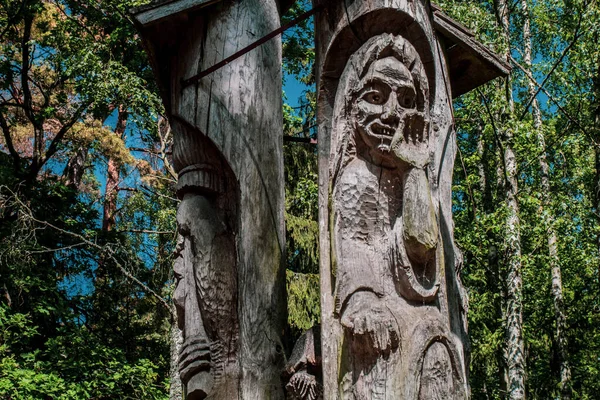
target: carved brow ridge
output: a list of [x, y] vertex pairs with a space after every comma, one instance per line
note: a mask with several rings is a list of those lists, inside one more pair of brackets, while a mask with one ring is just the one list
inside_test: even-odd
[[[369, 75], [366, 77], [365, 84], [384, 84], [389, 87], [388, 80], [383, 78], [380, 74], [375, 75]], [[395, 78], [400, 87], [414, 87], [414, 83], [412, 79], [407, 79], [405, 75], [401, 75], [395, 74], [394, 78]], [[394, 73], [398, 71], [393, 70]]]

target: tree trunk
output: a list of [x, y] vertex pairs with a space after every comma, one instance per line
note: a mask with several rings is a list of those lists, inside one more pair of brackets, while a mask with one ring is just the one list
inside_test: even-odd
[[[507, 218], [505, 223], [507, 275], [507, 311], [505, 316], [507, 337], [506, 342], [506, 352], [508, 371], [508, 399], [513, 400], [520, 400], [525, 398], [525, 363], [523, 329], [522, 282], [521, 242], [520, 233], [520, 220], [517, 195], [518, 191], [517, 172], [517, 162], [513, 148], [513, 131], [509, 128], [502, 131], [504, 151], [504, 187], [507, 210]], [[506, 0], [497, 0], [497, 14], [504, 34], [506, 46], [505, 59], [510, 62], [510, 34], [509, 30], [510, 18], [509, 5]], [[514, 119], [514, 104], [510, 76], [506, 81], [505, 91], [506, 101], [506, 120]]]
[[[561, 397], [565, 399], [571, 399], [570, 384], [571, 372], [567, 354], [566, 331], [566, 319], [563, 299], [562, 276], [558, 251], [558, 239], [554, 224], [554, 218], [550, 206], [550, 193], [549, 168], [546, 156], [545, 141], [541, 112], [538, 101], [534, 98], [531, 103], [535, 133], [540, 151], [539, 159], [542, 197], [542, 213], [543, 223], [546, 227], [548, 251], [551, 270], [552, 293], [555, 315], [557, 352], [559, 364]], [[524, 67], [531, 75], [532, 49], [530, 21], [527, 0], [521, 0], [523, 16]], [[528, 87], [529, 95], [533, 97], [536, 93], [536, 87], [532, 81], [528, 79]]]
[[84, 145], [77, 149], [75, 153], [69, 160], [65, 168], [63, 175], [65, 178], [65, 185], [75, 190], [79, 189], [85, 170], [85, 165], [87, 160], [88, 152], [88, 147]]
[[[116, 160], [109, 158], [107, 164], [107, 175], [103, 213], [103, 218], [102, 229], [107, 232], [113, 230], [116, 224], [116, 220], [118, 193], [118, 188], [120, 176], [120, 169], [121, 167]], [[124, 138], [128, 115], [125, 105], [119, 105], [115, 133], [120, 138]]]
[[[525, 399], [525, 365], [523, 331], [522, 284], [521, 268], [520, 222], [517, 195], [517, 168], [515, 155], [511, 145], [505, 142], [504, 160], [506, 167], [506, 193], [507, 215], [505, 234], [506, 232], [507, 260], [507, 267], [508, 271], [507, 278], [507, 341], [508, 386], [509, 396], [511, 400]], [[507, 140], [511, 139], [512, 133], [507, 132]]]
[[[183, 343], [183, 332], [179, 329], [177, 321], [173, 321], [170, 330], [170, 366], [169, 375], [170, 379], [169, 400], [184, 400], [184, 394], [179, 372], [179, 357]], [[173, 311], [172, 315], [176, 315], [175, 309]]]

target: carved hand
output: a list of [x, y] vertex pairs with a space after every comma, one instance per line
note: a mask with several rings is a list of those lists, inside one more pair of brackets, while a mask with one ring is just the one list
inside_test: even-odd
[[342, 314], [341, 324], [348, 329], [355, 335], [367, 335], [370, 339], [375, 349], [382, 353], [397, 349], [399, 342], [399, 331], [397, 322], [391, 311], [387, 306], [383, 300], [371, 292], [361, 291], [352, 295], [345, 309]]
[[426, 165], [429, 159], [429, 128], [428, 123], [423, 113], [416, 110], [409, 110], [404, 114], [404, 118], [400, 123], [391, 143], [391, 148], [393, 152], [398, 158], [415, 167], [422, 168]]

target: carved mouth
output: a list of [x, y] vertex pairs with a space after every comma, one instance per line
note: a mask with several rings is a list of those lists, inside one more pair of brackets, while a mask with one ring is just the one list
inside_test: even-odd
[[372, 135], [376, 137], [381, 138], [389, 139], [393, 137], [397, 129], [397, 128], [387, 125], [385, 125], [377, 123], [373, 123], [370, 128]]

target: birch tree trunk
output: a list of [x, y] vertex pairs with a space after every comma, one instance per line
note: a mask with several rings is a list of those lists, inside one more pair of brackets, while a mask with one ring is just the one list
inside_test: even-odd
[[[183, 334], [178, 326], [177, 321], [173, 321], [170, 330], [170, 359], [169, 382], [170, 380], [169, 397], [170, 400], [184, 400], [184, 393], [182, 384], [179, 373], [179, 357], [183, 343]], [[176, 315], [176, 310], [173, 310], [172, 315]]]
[[[504, 187], [507, 211], [507, 218], [505, 223], [507, 275], [506, 285], [507, 289], [506, 324], [506, 352], [508, 372], [508, 399], [513, 400], [520, 400], [525, 398], [525, 361], [523, 331], [522, 278], [521, 243], [519, 210], [517, 196], [518, 191], [517, 170], [517, 162], [513, 148], [513, 133], [510, 127], [502, 130], [502, 138], [504, 149], [503, 159], [504, 165]], [[505, 59], [510, 62], [510, 6], [506, 0], [497, 0], [497, 14], [504, 34], [506, 46]], [[506, 81], [505, 91], [506, 99], [506, 119], [514, 118], [514, 105], [510, 76]]]
[[[533, 98], [531, 103], [534, 128], [540, 151], [539, 161], [541, 176], [542, 204], [542, 214], [543, 222], [546, 227], [547, 241], [551, 272], [552, 295], [554, 306], [556, 329], [555, 331], [559, 364], [561, 397], [566, 400], [571, 398], [570, 384], [571, 374], [567, 353], [566, 332], [566, 319], [563, 299], [562, 276], [558, 251], [558, 239], [554, 224], [554, 218], [550, 208], [550, 195], [549, 167], [546, 156], [545, 141], [541, 111], [537, 99]], [[530, 19], [527, 0], [521, 0], [521, 4], [523, 15], [524, 66], [531, 77], [532, 48]], [[535, 96], [536, 90], [535, 83], [528, 79], [528, 90], [531, 97]]]

